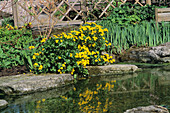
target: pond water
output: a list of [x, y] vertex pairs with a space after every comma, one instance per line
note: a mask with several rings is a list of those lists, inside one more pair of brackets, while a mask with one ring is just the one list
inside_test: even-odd
[[170, 72], [166, 67], [165, 69], [161, 68], [147, 68], [138, 73], [119, 75], [104, 76], [92, 77], [75, 81], [75, 83], [66, 87], [47, 91], [45, 92], [36, 92], [38, 93], [13, 98], [11, 97], [3, 97], [11, 104], [5, 109], [0, 111], [2, 113], [101, 113], [105, 112], [110, 113], [122, 113], [129, 109], [136, 107], [142, 106], [153, 105], [155, 104], [164, 106], [170, 110]]

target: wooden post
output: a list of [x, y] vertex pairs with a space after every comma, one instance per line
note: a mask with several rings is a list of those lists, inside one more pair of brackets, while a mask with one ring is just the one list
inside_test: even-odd
[[158, 21], [158, 8], [155, 8], [155, 18], [157, 24]]
[[157, 30], [158, 30], [158, 8], [155, 8], [155, 18]]
[[84, 22], [85, 21], [86, 23], [87, 16], [86, 18], [87, 14], [86, 16], [87, 11], [86, 6], [86, 0], [81, 0], [81, 6], [82, 14], [83, 18], [82, 16]]
[[151, 0], [146, 0], [146, 4], [151, 5]]
[[18, 0], [12, 0], [12, 10], [14, 21], [14, 26], [18, 26], [18, 12], [17, 7], [18, 9], [17, 4]]

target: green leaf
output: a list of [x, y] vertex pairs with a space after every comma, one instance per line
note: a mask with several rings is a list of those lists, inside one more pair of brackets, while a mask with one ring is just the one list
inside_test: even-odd
[[65, 59], [65, 61], [68, 65], [70, 63], [70, 59]]
[[72, 71], [72, 66], [70, 65], [68, 66], [67, 67], [67, 71], [70, 72]]

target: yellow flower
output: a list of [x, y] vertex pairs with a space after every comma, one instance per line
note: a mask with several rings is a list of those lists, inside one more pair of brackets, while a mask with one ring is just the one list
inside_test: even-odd
[[42, 52], [43, 51], [46, 49], [42, 48]]
[[73, 75], [74, 71], [75, 71], [73, 67], [71, 74]]
[[74, 86], [73, 90], [76, 91], [76, 88]]
[[95, 43], [91, 45], [93, 46], [94, 48], [96, 44]]
[[62, 64], [63, 67], [65, 67], [65, 64]]
[[60, 67], [60, 69], [63, 69], [63, 67]]
[[95, 94], [98, 94], [98, 92], [96, 91], [92, 92]]
[[60, 55], [58, 58], [59, 59], [61, 59]]
[[61, 72], [60, 68], [58, 71], [59, 72]]
[[95, 61], [96, 62], [98, 62], [97, 58]]
[[34, 53], [35, 56], [39, 56], [39, 53]]
[[46, 101], [44, 100], [46, 99], [42, 99], [42, 102]]
[[102, 36], [104, 36], [104, 33], [99, 34]]
[[46, 40], [46, 38], [43, 38], [41, 41], [41, 43], [45, 42]]
[[34, 54], [32, 59], [36, 59], [36, 56]]
[[29, 26], [30, 25], [33, 23], [29, 22]]
[[70, 53], [70, 57], [72, 57], [72, 53]]
[[105, 27], [104, 31], [108, 32], [108, 29], [106, 28]]
[[96, 52], [92, 51], [92, 55], [96, 54], [94, 53]]
[[38, 63], [34, 63], [34, 66], [38, 66]]
[[71, 75], [73, 75], [73, 72], [71, 72]]
[[63, 40], [60, 40], [60, 42], [63, 42]]
[[60, 41], [58, 40], [54, 41], [57, 43]]
[[33, 46], [29, 46], [29, 48], [30, 50], [36, 48]]
[[95, 58], [97, 58], [97, 55], [94, 55]]
[[41, 64], [40, 67], [37, 69], [42, 70], [43, 66]]

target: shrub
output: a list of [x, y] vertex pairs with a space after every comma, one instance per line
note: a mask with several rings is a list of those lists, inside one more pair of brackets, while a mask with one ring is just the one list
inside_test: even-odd
[[36, 73], [48, 73], [46, 72], [55, 73], [70, 73], [73, 75], [79, 74], [80, 75], [87, 75], [88, 73], [86, 66], [91, 65], [103, 65], [107, 62], [112, 63], [115, 61], [112, 56], [110, 56], [107, 54], [102, 55], [101, 53], [108, 47], [111, 46], [111, 42], [110, 44], [107, 40], [106, 41], [104, 35], [107, 31], [107, 29], [105, 29], [101, 26], [96, 24], [97, 23], [87, 23], [79, 28], [77, 31], [72, 31], [69, 33], [62, 33], [56, 36], [56, 35], [53, 36], [48, 39], [44, 37], [41, 41], [42, 45], [39, 49], [40, 50], [38, 53], [34, 53], [33, 57], [32, 58], [34, 61], [34, 68], [31, 69]]
[[8, 23], [6, 27], [1, 27], [0, 30], [0, 63], [0, 67], [3, 68], [11, 68], [11, 67], [20, 65], [20, 66], [24, 65], [29, 64], [29, 66], [32, 66], [32, 62], [31, 57], [33, 54], [35, 50], [33, 51], [32, 51], [28, 49], [29, 45], [34, 45], [36, 44], [38, 46], [35, 42], [35, 41], [32, 36], [32, 32], [30, 30], [26, 29], [27, 24], [21, 28], [19, 29], [16, 27], [11, 26]]
[[143, 7], [137, 4], [134, 4], [126, 3], [121, 6], [122, 7], [117, 7], [113, 9], [112, 13], [108, 17], [103, 19], [102, 21], [104, 24], [107, 20], [108, 21], [112, 23], [118, 24], [122, 26], [127, 26], [131, 24], [133, 24], [131, 25], [137, 24], [143, 21], [150, 21], [155, 19], [155, 8], [159, 6], [149, 5], [143, 6]]

